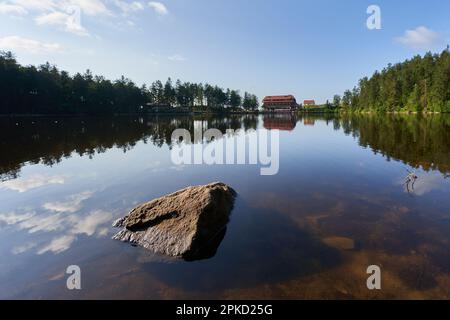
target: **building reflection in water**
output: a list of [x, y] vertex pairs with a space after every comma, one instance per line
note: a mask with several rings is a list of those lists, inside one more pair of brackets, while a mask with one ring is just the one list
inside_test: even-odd
[[263, 120], [263, 125], [265, 129], [270, 130], [292, 131], [295, 129], [297, 120], [296, 120], [295, 116], [289, 113], [281, 113], [279, 114], [274, 114], [264, 115]]
[[304, 125], [307, 126], [314, 126], [315, 124], [315, 119], [309, 118], [304, 118]]

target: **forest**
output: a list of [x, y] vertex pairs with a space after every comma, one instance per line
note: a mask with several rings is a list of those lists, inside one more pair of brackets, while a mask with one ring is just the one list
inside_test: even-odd
[[356, 111], [360, 110], [365, 111], [400, 112], [450, 112], [450, 54], [449, 47], [441, 53], [437, 54], [428, 53], [423, 56], [418, 55], [409, 60], [394, 65], [390, 64], [380, 72], [376, 71], [370, 79], [366, 77], [360, 80], [357, 86], [350, 90], [345, 91], [342, 97], [336, 95], [333, 100], [333, 105], [338, 105], [345, 110]]
[[78, 73], [72, 76], [68, 72], [59, 70], [56, 66], [47, 63], [37, 67], [20, 65], [12, 53], [0, 51], [0, 114], [32, 115], [37, 114], [89, 114], [98, 115], [136, 113], [145, 113], [163, 107], [167, 110], [174, 108], [186, 110], [217, 111], [241, 109], [254, 110], [260, 106], [256, 96], [246, 92], [242, 96], [238, 90], [223, 89], [213, 85], [176, 81], [174, 84], [170, 78], [164, 83], [158, 80], [149, 85], [138, 86], [131, 80], [122, 76], [120, 80], [112, 81], [108, 80], [101, 76], [94, 75], [88, 70], [83, 74]]

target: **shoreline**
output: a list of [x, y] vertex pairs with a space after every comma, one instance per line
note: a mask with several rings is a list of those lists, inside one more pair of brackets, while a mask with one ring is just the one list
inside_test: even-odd
[[89, 117], [103, 117], [130, 116], [174, 116], [178, 115], [183, 116], [208, 115], [234, 115], [246, 115], [250, 114], [257, 115], [262, 113], [260, 112], [249, 111], [235, 112], [237, 111], [229, 112], [212, 112], [208, 111], [203, 112], [197, 111], [191, 111], [189, 112], [160, 112], [138, 113], [125, 113], [103, 114], [71, 114], [67, 113], [57, 114], [0, 114], [0, 118], [6, 118], [33, 117], [37, 118], [50, 117], [62, 117], [66, 118]]
[[51, 117], [74, 118], [89, 117], [96, 118], [100, 117], [104, 118], [106, 117], [129, 116], [184, 116], [207, 115], [303, 115], [314, 114], [318, 115], [322, 114], [326, 115], [355, 114], [365, 114], [369, 115], [378, 114], [401, 115], [429, 115], [450, 114], [450, 112], [421, 112], [399, 111], [358, 111], [342, 110], [330, 111], [310, 110], [312, 111], [304, 110], [300, 110], [292, 112], [278, 112], [256, 111], [219, 111], [215, 112], [207, 111], [173, 112], [162, 112], [140, 113], [127, 113], [103, 114], [25, 114], [0, 114], [0, 118], [40, 118]]
[[318, 110], [301, 110], [297, 111], [297, 113], [304, 114], [399, 114], [420, 115], [443, 114], [450, 114], [450, 112], [422, 111], [423, 112], [411, 111], [384, 111], [362, 110], [345, 110], [342, 109], [338, 110], [334, 110], [336, 111], [328, 110], [322, 110], [324, 111]]
[[434, 112], [428, 111], [421, 111], [423, 112], [411, 111], [341, 111], [338, 113], [357, 114], [387, 114], [416, 115], [424, 115], [443, 114], [450, 114], [450, 112], [438, 112], [432, 111]]

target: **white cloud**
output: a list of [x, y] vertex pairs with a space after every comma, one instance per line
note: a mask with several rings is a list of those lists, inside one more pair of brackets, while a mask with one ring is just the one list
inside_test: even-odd
[[[19, 178], [0, 183], [0, 189], [4, 188], [16, 191], [22, 193], [32, 189], [53, 184], [64, 184], [66, 178], [63, 176], [49, 176], [38, 174], [31, 176], [27, 178]], [[40, 52], [39, 49], [44, 49], [40, 47], [48, 48], [48, 46], [36, 41], [17, 37], [9, 37], [5, 38], [0, 38], [0, 49], [7, 49], [11, 50], [24, 49], [30, 50], [32, 52]]]
[[112, 13], [107, 7], [104, 2], [104, 0], [7, 0], [2, 2], [2, 4], [19, 7], [26, 11], [49, 12], [64, 11], [62, 12], [72, 11], [76, 9], [80, 10], [84, 13], [91, 16], [102, 15], [106, 14], [108, 15]]
[[424, 174], [419, 176], [419, 179], [415, 182], [413, 193], [419, 196], [422, 196], [431, 192], [441, 190], [444, 186], [445, 181], [440, 174]]
[[[161, 16], [167, 15], [169, 12], [166, 6], [162, 2], [152, 1], [147, 3], [142, 0], [38, 0], [0, 0], [0, 14], [30, 15], [39, 26], [48, 25], [56, 27], [61, 30], [80, 36], [85, 36], [89, 34], [86, 26], [81, 24], [81, 18], [86, 16], [95, 17], [106, 17], [116, 19], [123, 19], [118, 23], [133, 25], [132, 19], [131, 15], [144, 10], [150, 8], [157, 14]], [[38, 50], [43, 50], [40, 46]]]
[[72, 235], [66, 235], [56, 238], [54, 238], [50, 243], [39, 250], [38, 250], [37, 254], [41, 255], [49, 251], [57, 254], [65, 251], [69, 249], [72, 243], [75, 241], [76, 237]]
[[50, 211], [61, 213], [73, 213], [79, 211], [82, 207], [82, 202], [88, 199], [92, 196], [92, 192], [87, 191], [79, 194], [73, 195], [69, 197], [67, 201], [57, 202], [48, 202], [43, 205], [43, 208]]
[[127, 14], [131, 12], [141, 11], [144, 10], [145, 7], [143, 3], [139, 1], [128, 2], [123, 0], [114, 0], [114, 4], [125, 14]]
[[420, 173], [416, 173], [418, 177], [414, 184], [410, 183], [407, 186], [405, 183], [406, 178], [404, 176], [396, 181], [396, 185], [402, 185], [405, 193], [413, 194], [417, 196], [422, 196], [432, 192], [443, 190], [446, 181], [445, 180], [440, 173], [433, 172], [433, 173], [422, 172]]
[[111, 14], [110, 10], [108, 10], [104, 3], [100, 0], [69, 0], [68, 5], [73, 7], [74, 6], [80, 8], [82, 12], [88, 15], [92, 16], [103, 15], [107, 15]]
[[60, 27], [64, 31], [83, 36], [88, 34], [87, 30], [81, 25], [81, 15], [84, 14], [89, 16], [112, 15], [111, 11], [108, 9], [102, 0], [61, 0], [57, 1], [51, 0], [9, 0], [0, 3], [0, 14], [14, 12], [17, 14], [23, 14], [32, 13], [35, 18], [35, 22], [39, 25], [51, 25]]
[[187, 60], [187, 58], [183, 57], [185, 56], [178, 54], [174, 54], [176, 55], [169, 56], [168, 58], [170, 61], [183, 62]]
[[[101, 226], [109, 223], [113, 220], [113, 216], [111, 212], [97, 210], [91, 212], [87, 215], [71, 214], [73, 215], [65, 215], [61, 213], [51, 215], [45, 214], [36, 214], [36, 212], [19, 214], [16, 213], [0, 214], [0, 223], [12, 226], [16, 226], [18, 230], [26, 230], [29, 234], [40, 232], [53, 232], [57, 231], [68, 230], [67, 234], [76, 235], [84, 234], [90, 236], [94, 235]], [[101, 229], [99, 235], [105, 234], [105, 231]]]
[[0, 222], [5, 224], [8, 225], [14, 225], [20, 223], [29, 219], [34, 216], [34, 212], [32, 213], [27, 213], [17, 214], [13, 212], [12, 213], [2, 214], [0, 214]]
[[34, 248], [36, 245], [35, 243], [31, 243], [31, 242], [23, 245], [14, 247], [11, 252], [15, 255], [18, 255], [26, 252]]
[[[52, 241], [37, 251], [37, 254], [42, 254], [48, 252], [59, 253], [69, 249], [72, 244], [76, 239], [78, 235], [94, 236], [99, 237], [104, 237], [108, 235], [109, 230], [106, 226], [111, 224], [114, 219], [113, 213], [101, 210], [95, 210], [86, 215], [76, 214], [68, 214], [59, 213], [51, 215], [43, 213], [39, 214], [35, 212], [27, 213], [16, 213], [0, 214], [0, 225], [3, 223], [9, 226], [14, 226], [18, 230], [25, 230], [29, 233], [43, 232], [48, 233], [59, 232], [63, 231], [63, 235], [53, 239]], [[20, 254], [30, 250], [36, 246], [32, 243], [24, 243], [26, 244], [15, 246], [12, 250], [12, 254]], [[79, 193], [85, 195], [88, 193]], [[74, 200], [77, 197], [73, 196]]]
[[56, 3], [52, 0], [10, 0], [9, 2], [14, 5], [22, 7], [24, 10], [29, 11], [46, 11], [55, 9], [57, 7]]
[[0, 14], [8, 14], [25, 15], [27, 14], [27, 10], [21, 6], [4, 2], [0, 2]]
[[26, 230], [30, 233], [45, 232], [51, 232], [55, 231], [64, 230], [66, 226], [67, 222], [67, 218], [59, 214], [55, 215], [48, 215], [41, 214], [37, 215], [34, 215], [30, 218], [23, 221], [17, 224], [20, 230]]
[[160, 2], [152, 1], [147, 4], [156, 12], [156, 13], [162, 16], [167, 15], [169, 12], [166, 6], [162, 3]]
[[62, 12], [69, 13], [69, 11], [74, 11], [78, 9], [84, 13], [92, 16], [104, 14], [111, 14], [102, 0], [57, 0], [59, 1], [51, 0], [10, 0], [6, 3], [24, 8], [23, 9], [28, 11], [47, 12], [45, 13], [54, 12]]
[[407, 30], [403, 36], [396, 38], [396, 41], [402, 44], [415, 49], [432, 49], [434, 46], [439, 45], [442, 40], [442, 36], [438, 33], [423, 26], [420, 26], [413, 30]]
[[80, 20], [76, 14], [69, 14], [62, 12], [54, 12], [46, 14], [39, 16], [35, 19], [37, 25], [52, 25], [61, 27], [62, 29], [66, 31], [77, 35], [84, 36], [88, 35], [87, 30], [81, 25]]
[[106, 237], [108, 235], [109, 231], [109, 229], [107, 228], [102, 228], [97, 232], [99, 233], [97, 233], [99, 237]]
[[113, 219], [113, 215], [109, 212], [99, 210], [90, 213], [89, 215], [76, 221], [71, 232], [73, 234], [85, 234], [89, 236], [94, 235], [98, 227], [104, 224], [109, 223]]

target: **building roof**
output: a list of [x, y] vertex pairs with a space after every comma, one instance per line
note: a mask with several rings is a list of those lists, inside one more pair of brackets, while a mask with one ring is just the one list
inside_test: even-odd
[[266, 96], [263, 100], [264, 103], [273, 102], [279, 102], [283, 101], [288, 102], [296, 101], [295, 97], [292, 95], [279, 95], [277, 96]]
[[304, 104], [307, 105], [315, 104], [315, 100], [304, 100]]

